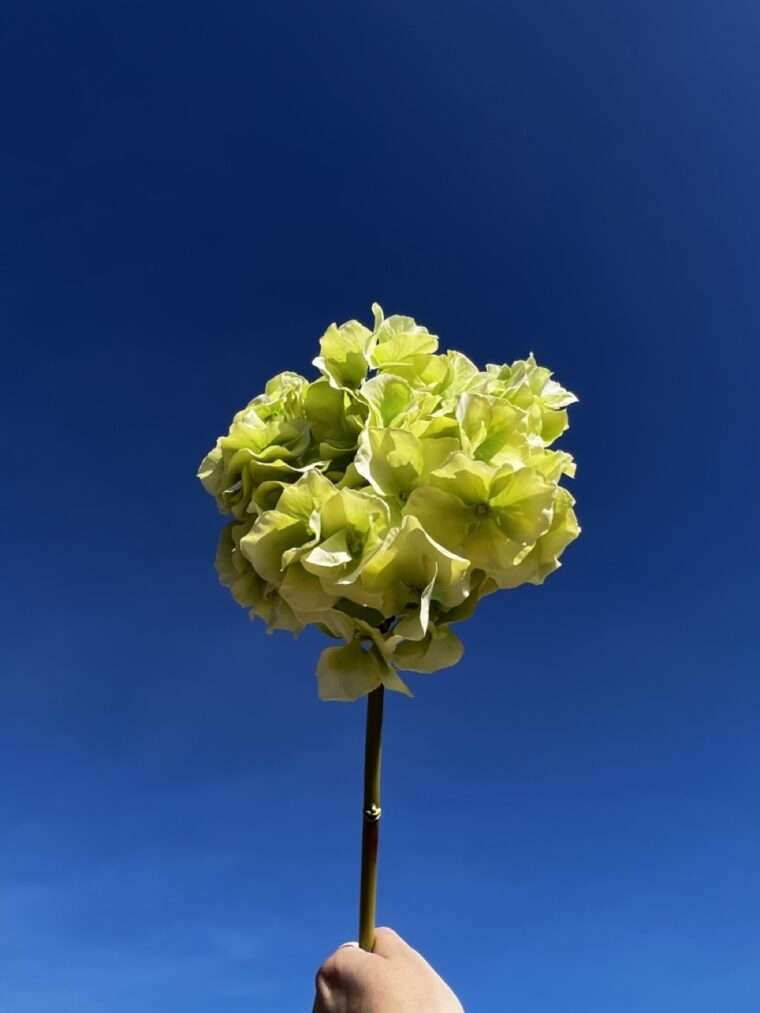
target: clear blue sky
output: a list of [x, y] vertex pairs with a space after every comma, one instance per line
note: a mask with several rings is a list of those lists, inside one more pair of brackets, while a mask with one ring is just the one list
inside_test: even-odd
[[582, 397], [565, 444], [580, 461], [574, 488], [584, 532], [547, 585], [491, 597], [463, 630], [467, 655], [457, 670], [412, 679], [417, 698], [388, 700], [379, 914], [428, 955], [475, 1013], [754, 1013], [760, 1000], [760, 767], [757, 588], [760, 91], [760, 14], [755, 3], [666, 2], [365, 3], [8, 2], [1, 17], [0, 313], [4, 502], [0, 736], [0, 1012], [13, 1013], [305, 1013], [317, 965], [355, 931], [363, 707], [319, 703], [313, 673], [319, 638], [267, 637], [219, 587], [211, 566], [220, 518], [193, 475], [200, 458], [234, 411], [282, 368], [308, 372], [319, 334], [333, 319], [368, 318], [371, 300], [414, 316], [478, 361], [510, 361], [532, 350]]

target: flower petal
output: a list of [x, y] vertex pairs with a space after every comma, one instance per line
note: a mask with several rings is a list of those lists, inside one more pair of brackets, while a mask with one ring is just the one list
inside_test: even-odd
[[325, 648], [320, 655], [317, 667], [317, 674], [319, 686], [319, 695], [322, 700], [345, 701], [353, 701], [377, 688], [381, 683], [384, 664], [373, 649], [367, 651], [363, 650], [360, 640], [356, 639], [347, 645]]

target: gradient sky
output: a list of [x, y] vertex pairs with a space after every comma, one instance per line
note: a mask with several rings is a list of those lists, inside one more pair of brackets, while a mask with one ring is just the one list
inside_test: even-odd
[[563, 443], [580, 461], [574, 488], [584, 532], [549, 583], [489, 598], [462, 631], [467, 653], [458, 669], [411, 680], [416, 698], [387, 700], [379, 921], [395, 926], [444, 973], [471, 1013], [752, 1013], [760, 1000], [760, 772], [757, 565], [760, 101], [760, 14], [755, 2], [422, 3], [9, 2], [0, 18], [3, 109], [0, 151], [0, 335], [3, 351], [4, 530], [0, 742], [0, 1012], [15, 1013], [306, 1013], [318, 964], [338, 943], [355, 936], [363, 706], [319, 703], [313, 674], [320, 637], [265, 636], [218, 586], [212, 564], [220, 519], [193, 472], [229, 417], [282, 368], [311, 373], [319, 335], [332, 320], [370, 319], [370, 302], [413, 316], [482, 364], [535, 354], [582, 398]]

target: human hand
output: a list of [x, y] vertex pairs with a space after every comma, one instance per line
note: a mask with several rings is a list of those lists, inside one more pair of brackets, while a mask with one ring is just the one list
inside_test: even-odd
[[449, 987], [418, 952], [413, 949], [392, 929], [382, 928], [376, 930], [374, 952], [361, 951], [356, 943], [345, 944], [333, 953], [323, 964], [316, 977], [316, 995], [313, 1013], [463, 1013], [463, 1007]]

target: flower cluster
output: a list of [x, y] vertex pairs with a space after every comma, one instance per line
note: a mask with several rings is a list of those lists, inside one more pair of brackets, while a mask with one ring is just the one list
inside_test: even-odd
[[580, 533], [570, 493], [558, 483], [576, 469], [571, 455], [550, 447], [568, 426], [566, 407], [577, 400], [530, 357], [507, 365], [488, 365], [483, 372], [459, 351], [438, 352], [438, 338], [408, 316], [385, 316], [376, 304], [372, 330], [355, 321], [330, 326], [320, 340], [321, 354], [313, 361], [322, 376], [312, 382], [293, 372], [280, 373], [241, 411], [199, 467], [199, 477], [222, 511], [235, 518], [221, 534], [216, 563], [220, 578], [238, 602], [273, 628], [299, 632], [310, 623], [343, 644], [323, 650], [317, 668], [321, 698], [353, 700], [381, 685], [409, 694], [397, 671], [431, 672], [457, 663], [464, 648], [450, 625], [471, 615], [481, 596], [525, 583], [539, 584], [559, 566], [559, 554]]

